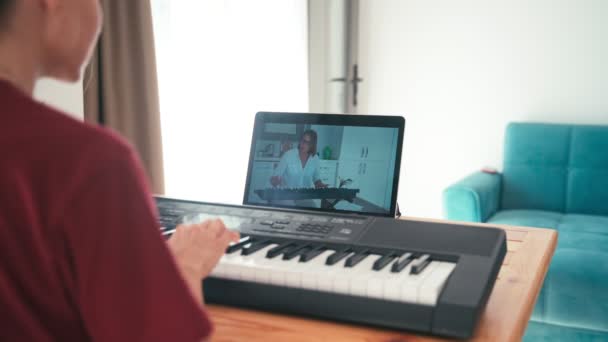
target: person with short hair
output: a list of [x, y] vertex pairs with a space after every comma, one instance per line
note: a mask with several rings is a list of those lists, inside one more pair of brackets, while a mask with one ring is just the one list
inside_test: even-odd
[[80, 79], [82, 66], [88, 61], [100, 31], [102, 16], [99, 0], [0, 0], [0, 323], [0, 341], [200, 341], [211, 337], [212, 325], [204, 308], [201, 280], [210, 274], [230, 242], [239, 240], [238, 234], [229, 230], [218, 220], [180, 227], [167, 242], [161, 236], [157, 211], [138, 158], [129, 144], [108, 130], [78, 121], [31, 99], [35, 84], [42, 76], [74, 82]]

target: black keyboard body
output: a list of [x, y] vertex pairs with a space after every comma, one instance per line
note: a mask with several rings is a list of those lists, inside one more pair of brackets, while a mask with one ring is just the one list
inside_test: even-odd
[[469, 338], [474, 334], [475, 328], [493, 287], [506, 252], [506, 235], [502, 229], [469, 226], [464, 224], [442, 223], [351, 215], [327, 214], [316, 212], [216, 204], [156, 197], [156, 202], [160, 212], [161, 230], [168, 236], [177, 224], [197, 222], [212, 217], [219, 217], [229, 221], [239, 216], [238, 227], [230, 227], [240, 231], [242, 236], [249, 236], [253, 239], [283, 243], [289, 241], [297, 242], [314, 248], [320, 246], [332, 249], [364, 250], [380, 254], [399, 251], [431, 255], [434, 260], [453, 262], [457, 264], [443, 289], [435, 306], [413, 304], [263, 284], [209, 277], [203, 283], [206, 302], [212, 303], [356, 323], [458, 338]]

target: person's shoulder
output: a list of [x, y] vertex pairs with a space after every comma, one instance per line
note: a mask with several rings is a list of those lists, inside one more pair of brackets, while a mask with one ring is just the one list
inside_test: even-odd
[[85, 122], [39, 102], [40, 113], [45, 117], [41, 120], [46, 120], [55, 128], [49, 134], [55, 135], [52, 138], [57, 141], [62, 141], [68, 143], [72, 146], [71, 150], [76, 156], [93, 153], [96, 159], [113, 158], [121, 158], [132, 154], [132, 147], [127, 141], [115, 132], [105, 127]]
[[106, 165], [124, 164], [131, 164], [136, 157], [134, 150], [128, 142], [110, 129], [100, 126], [84, 122], [45, 104], [33, 101], [28, 108], [25, 118], [30, 126], [28, 131], [32, 144], [37, 147], [37, 153], [53, 156], [61, 168], [81, 170], [89, 175], [102, 167], [107, 168]]

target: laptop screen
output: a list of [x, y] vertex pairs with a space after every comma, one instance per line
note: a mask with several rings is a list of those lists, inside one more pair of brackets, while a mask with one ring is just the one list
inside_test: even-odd
[[367, 215], [394, 217], [395, 213], [404, 127], [404, 118], [395, 116], [382, 116], [282, 113], [261, 112], [256, 115], [243, 204], [270, 207], [278, 207], [332, 212], [359, 213]]

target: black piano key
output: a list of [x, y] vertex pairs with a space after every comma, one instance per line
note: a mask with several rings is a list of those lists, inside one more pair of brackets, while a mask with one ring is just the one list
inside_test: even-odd
[[314, 248], [307, 252], [303, 254], [301, 254], [300, 258], [300, 262], [307, 262], [315, 258], [319, 255], [326, 251], [326, 248], [321, 246], [321, 247]]
[[395, 253], [391, 252], [387, 254], [386, 254], [374, 262], [373, 266], [373, 270], [378, 271], [382, 270], [382, 269], [394, 260], [396, 259]]
[[252, 254], [264, 248], [270, 244], [272, 242], [269, 240], [264, 240], [260, 241], [254, 242], [248, 247], [242, 249], [242, 255], [247, 256]]
[[352, 252], [349, 250], [339, 250], [341, 251], [337, 251], [329, 256], [328, 257], [326, 261], [326, 265], [332, 266], [351, 254]]
[[405, 253], [394, 262], [390, 271], [396, 273], [400, 272], [408, 265], [413, 261], [413, 254], [411, 253]]
[[300, 245], [283, 254], [283, 260], [290, 260], [302, 254], [307, 252], [311, 249], [313, 248], [308, 245]]
[[269, 250], [266, 255], [267, 258], [273, 258], [281, 254], [291, 247], [296, 245], [295, 244], [291, 242], [287, 242], [282, 244], [281, 244]]
[[161, 227], [161, 233], [165, 238], [169, 238], [176, 230], [176, 228], [170, 228], [170, 229], [165, 227]]
[[236, 243], [232, 243], [227, 247], [226, 251], [227, 255], [235, 252], [243, 248], [246, 244], [250, 243], [252, 239], [248, 236], [244, 236], [246, 237], [241, 237], [241, 239]]
[[368, 251], [364, 251], [362, 252], [356, 253], [349, 257], [345, 262], [345, 266], [348, 267], [352, 267], [356, 266], [356, 265], [370, 255]]
[[428, 254], [424, 254], [414, 261], [411, 268], [410, 274], [412, 274], [416, 275], [421, 273], [426, 267], [430, 262], [430, 255]]

